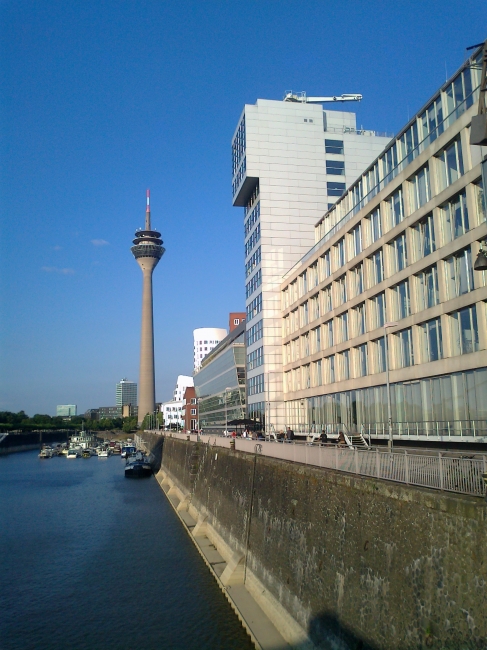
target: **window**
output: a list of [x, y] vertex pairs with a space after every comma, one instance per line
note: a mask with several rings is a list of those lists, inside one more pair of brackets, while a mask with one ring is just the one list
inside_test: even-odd
[[371, 281], [371, 287], [376, 285], [383, 281], [384, 277], [383, 259], [382, 248], [369, 258], [370, 262], [371, 272], [371, 276], [369, 280]]
[[344, 193], [346, 188], [346, 184], [345, 183], [337, 182], [327, 182], [327, 192], [328, 196], [335, 196], [340, 197]]
[[340, 375], [342, 380], [348, 380], [350, 377], [350, 358], [349, 360], [350, 355], [349, 350], [345, 350], [344, 352], [339, 355], [340, 365]]
[[309, 344], [309, 333], [305, 333], [301, 338], [301, 357], [304, 358], [308, 357], [310, 353]]
[[361, 377], [366, 376], [368, 373], [367, 345], [367, 344], [365, 343], [355, 348], [356, 366], [356, 376]]
[[321, 386], [322, 384], [322, 361], [321, 359], [319, 360], [313, 364], [313, 382], [314, 386]]
[[343, 155], [344, 151], [344, 144], [342, 140], [337, 140], [325, 139], [325, 149], [326, 153], [331, 154], [339, 154]]
[[415, 276], [417, 288], [417, 292], [416, 296], [417, 300], [417, 311], [421, 311], [437, 305], [439, 302], [438, 281], [436, 264]]
[[263, 334], [263, 321], [261, 320], [254, 325], [246, 331], [247, 345], [249, 346], [262, 338]]
[[325, 379], [324, 383], [326, 384], [335, 383], [335, 355], [333, 355], [324, 358], [325, 374]]
[[261, 312], [262, 308], [262, 294], [260, 294], [248, 304], [246, 310], [246, 318], [248, 322], [253, 318], [259, 313]]
[[375, 350], [375, 354], [376, 372], [380, 373], [386, 371], [385, 343], [385, 339], [386, 338], [382, 337], [372, 342], [373, 346]]
[[374, 323], [375, 328], [383, 327], [386, 321], [385, 316], [385, 293], [383, 292], [378, 294], [371, 299], [372, 308]]
[[404, 216], [404, 211], [402, 191], [403, 190], [399, 189], [388, 199], [386, 203], [387, 203], [391, 225], [391, 227], [395, 227], [397, 225], [403, 220]]
[[408, 280], [406, 280], [392, 288], [393, 293], [395, 297], [395, 303], [396, 319], [399, 320], [405, 318], [410, 315], [410, 304], [409, 287]]
[[396, 238], [391, 242], [391, 247], [393, 252], [394, 268], [394, 272], [398, 272], [404, 269], [407, 265], [407, 250], [406, 235], [404, 232]]
[[330, 311], [331, 311], [333, 307], [332, 304], [332, 298], [331, 285], [327, 287], [322, 291], [323, 309], [323, 314], [325, 314]]
[[301, 297], [307, 293], [307, 273], [306, 271], [300, 275], [299, 278], [299, 297]]
[[398, 351], [397, 359], [400, 368], [408, 367], [414, 364], [412, 337], [412, 331], [410, 327], [401, 331], [394, 335], [397, 341]]
[[447, 203], [441, 206], [440, 211], [444, 243], [449, 242], [458, 237], [464, 234], [470, 229], [465, 190], [457, 195]]
[[430, 142], [433, 142], [439, 134], [440, 135], [443, 131], [443, 119], [442, 102], [441, 97], [438, 97], [419, 118], [422, 132], [422, 137], [423, 139], [430, 135]]
[[314, 265], [310, 266], [309, 270], [310, 282], [310, 288], [312, 288], [318, 286], [319, 282], [318, 268], [318, 264], [316, 262]]
[[362, 252], [362, 239], [361, 224], [359, 223], [350, 233], [352, 237], [353, 247], [353, 255], [356, 256]]
[[[260, 268], [249, 281], [246, 286], [246, 299], [261, 285], [262, 281], [262, 272]], [[239, 319], [234, 319], [234, 325], [239, 325]]]
[[330, 175], [345, 175], [345, 165], [344, 161], [326, 160], [326, 173]]
[[323, 280], [330, 276], [331, 274], [331, 268], [330, 251], [328, 250], [324, 255], [320, 257], [321, 269], [321, 279]]
[[308, 306], [308, 302], [307, 301], [302, 305], [300, 307], [300, 327], [302, 327], [308, 324], [309, 322]]
[[355, 267], [351, 271], [351, 284], [350, 282], [351, 290], [351, 298], [359, 295], [363, 292], [364, 288], [363, 275], [363, 263], [361, 263]]
[[438, 179], [440, 189], [444, 189], [457, 180], [464, 172], [462, 152], [460, 140], [455, 140], [451, 145], [441, 152], [437, 159], [438, 163]]
[[382, 230], [380, 210], [378, 209], [373, 211], [368, 218], [369, 224], [369, 235], [370, 243], [374, 243], [376, 241], [382, 236]]
[[347, 276], [343, 275], [336, 281], [337, 301], [338, 301], [337, 306], [338, 306], [347, 302], [346, 278]]
[[363, 302], [354, 309], [355, 313], [355, 323], [356, 337], [366, 333], [366, 326], [365, 307], [365, 303]]
[[250, 275], [254, 269], [261, 261], [261, 247], [259, 246], [248, 261], [246, 263], [245, 268], [246, 278]]
[[445, 260], [445, 274], [448, 300], [472, 291], [474, 287], [473, 271], [470, 246], [465, 249], [457, 253], [453, 256]]
[[335, 248], [336, 256], [335, 255], [337, 269], [341, 268], [345, 263], [345, 239], [342, 237], [337, 243], [334, 248]]
[[414, 210], [417, 210], [429, 201], [431, 197], [430, 193], [429, 170], [428, 166], [424, 166], [411, 180], [412, 186], [412, 201]]
[[339, 342], [344, 342], [349, 339], [348, 322], [348, 312], [346, 312], [337, 317], [337, 325], [340, 338]]
[[313, 353], [318, 352], [321, 350], [321, 327], [318, 327], [312, 330], [312, 349]]
[[248, 395], [250, 396], [255, 394], [264, 393], [264, 374], [261, 374], [254, 377], [248, 378], [247, 384], [248, 388]]
[[261, 228], [259, 222], [245, 244], [245, 257], [247, 257], [256, 244], [260, 239], [261, 235]]
[[334, 344], [333, 324], [333, 320], [330, 320], [325, 323], [323, 327], [324, 333], [324, 349], [326, 349], [333, 346]]
[[416, 259], [422, 259], [436, 250], [435, 236], [433, 215], [430, 213], [414, 226], [413, 231], [416, 244]]
[[246, 220], [244, 226], [244, 237], [246, 238], [252, 229], [255, 224], [259, 220], [260, 214], [260, 200], [254, 208]]
[[263, 365], [264, 361], [263, 348], [262, 346], [257, 349], [247, 354], [247, 370], [251, 370], [262, 365]]
[[193, 415], [196, 415], [196, 409], [191, 409], [191, 413], [189, 414]]
[[443, 358], [441, 323], [440, 318], [436, 318], [426, 322], [421, 325], [422, 337], [422, 344], [424, 359], [427, 362], [435, 361]]
[[197, 402], [196, 398], [191, 398], [191, 404], [197, 404]]
[[479, 350], [479, 344], [477, 320], [475, 306], [472, 306], [458, 311], [451, 314], [452, 330], [452, 351], [454, 355], [465, 354], [475, 352]]
[[310, 371], [310, 364], [305, 364], [307, 365], [302, 366], [302, 387], [305, 388], [310, 388], [311, 384]]
[[320, 309], [319, 294], [315, 294], [310, 300], [311, 304], [311, 319], [312, 321], [317, 319], [320, 318]]

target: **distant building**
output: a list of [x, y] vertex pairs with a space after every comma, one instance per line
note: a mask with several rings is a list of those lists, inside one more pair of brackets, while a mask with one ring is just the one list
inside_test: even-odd
[[129, 381], [125, 378], [116, 384], [116, 405], [122, 407], [120, 406], [128, 405], [137, 406], [137, 383]]
[[137, 417], [138, 415], [138, 407], [131, 404], [126, 404], [122, 406], [122, 417]]
[[108, 406], [106, 407], [100, 407], [96, 410], [98, 410], [98, 419], [110, 419], [117, 418], [122, 416], [122, 406]]
[[98, 420], [99, 414], [99, 409], [88, 409], [84, 414], [84, 418], [90, 420]]
[[241, 322], [245, 321], [246, 317], [246, 312], [231, 312], [229, 315], [229, 332], [232, 332]]
[[76, 416], [77, 414], [77, 405], [71, 404], [67, 405], [57, 405], [56, 414], [59, 417], [69, 417]]
[[203, 359], [220, 341], [224, 339], [227, 334], [226, 329], [220, 328], [199, 328], [194, 330], [193, 334], [194, 336], [194, 372], [198, 371], [201, 365]]
[[192, 376], [178, 375], [176, 386], [173, 392], [173, 400], [182, 401], [184, 396], [185, 391], [187, 387], [192, 387], [194, 384]]
[[201, 368], [194, 376], [196, 395], [198, 399], [199, 419], [199, 427], [208, 432], [222, 432], [226, 427], [226, 423], [236, 419], [242, 419], [245, 415], [246, 394], [245, 385], [245, 320], [237, 328], [230, 333], [219, 344], [203, 361]]
[[171, 428], [184, 428], [184, 420], [182, 415], [183, 405], [183, 399], [180, 400], [173, 400], [161, 404], [161, 412], [163, 413], [164, 423], [164, 427], [168, 429]]
[[195, 388], [191, 386], [186, 388], [183, 399], [182, 414], [182, 418], [184, 421], [184, 429], [188, 431], [194, 431], [198, 429], [198, 407]]

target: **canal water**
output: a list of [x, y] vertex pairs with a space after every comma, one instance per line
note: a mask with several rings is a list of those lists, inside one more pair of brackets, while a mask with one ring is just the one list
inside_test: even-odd
[[65, 456], [39, 460], [36, 451], [0, 456], [0, 650], [112, 650], [199, 649], [250, 650], [253, 646], [153, 477], [149, 479], [129, 480], [124, 477], [124, 461], [119, 457], [67, 460]]

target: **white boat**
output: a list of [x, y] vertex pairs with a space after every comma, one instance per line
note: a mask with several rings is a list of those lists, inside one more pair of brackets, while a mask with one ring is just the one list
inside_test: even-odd
[[70, 448], [69, 450], [68, 448], [67, 456], [65, 456], [69, 459], [77, 458], [81, 456], [81, 453], [79, 449], [77, 448]]
[[38, 456], [40, 458], [44, 459], [48, 458], [52, 458], [53, 454], [53, 451], [51, 447], [47, 446], [42, 448]]
[[107, 449], [99, 449], [98, 452], [98, 457], [108, 457], [109, 455], [109, 450]]

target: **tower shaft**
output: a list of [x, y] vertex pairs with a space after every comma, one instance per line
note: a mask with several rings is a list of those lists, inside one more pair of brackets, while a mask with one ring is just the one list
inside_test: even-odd
[[147, 413], [153, 413], [155, 409], [155, 385], [154, 352], [153, 313], [152, 282], [152, 276], [153, 268], [142, 268], [143, 276], [142, 313], [140, 357], [139, 388], [139, 394], [138, 419], [140, 424]]

